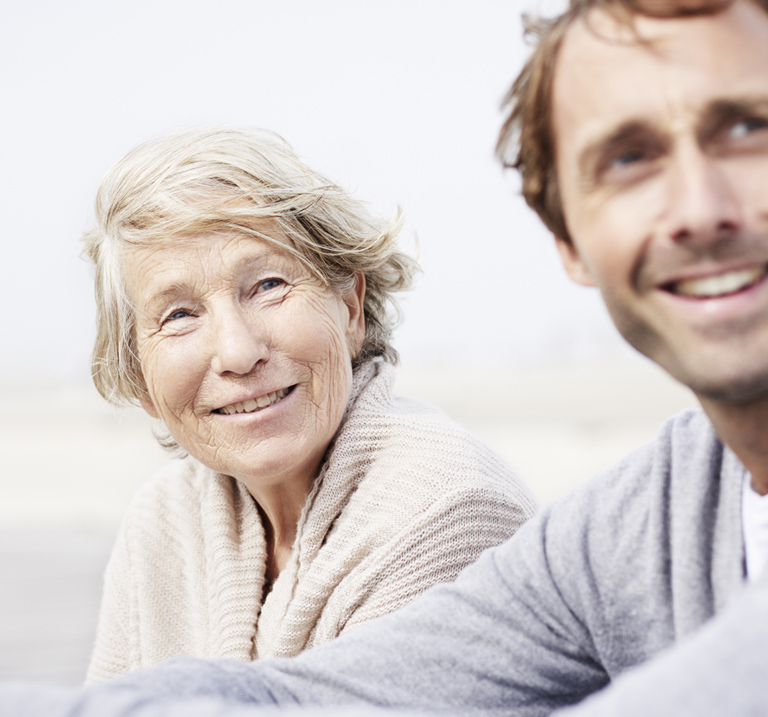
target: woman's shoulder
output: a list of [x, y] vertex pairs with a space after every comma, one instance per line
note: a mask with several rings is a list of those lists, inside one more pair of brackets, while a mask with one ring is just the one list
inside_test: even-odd
[[154, 532], [171, 528], [199, 530], [206, 517], [214, 514], [234, 520], [243, 507], [242, 486], [233, 478], [216, 473], [188, 455], [169, 462], [139, 488], [126, 512], [124, 525]]
[[154, 502], [161, 500], [180, 500], [190, 496], [198, 495], [204, 488], [206, 482], [216, 475], [209, 469], [191, 457], [186, 456], [171, 460], [148, 479], [138, 490], [133, 499], [133, 503]]
[[508, 501], [526, 505], [528, 510], [533, 511], [535, 502], [523, 480], [505, 459], [436, 406], [423, 401], [395, 394], [393, 388], [394, 370], [386, 366], [370, 382], [358, 399], [355, 411], [351, 414], [339, 447], [367, 456], [366, 489], [383, 490], [390, 494], [401, 491], [422, 499], [425, 505], [444, 499], [455, 501], [474, 499]]

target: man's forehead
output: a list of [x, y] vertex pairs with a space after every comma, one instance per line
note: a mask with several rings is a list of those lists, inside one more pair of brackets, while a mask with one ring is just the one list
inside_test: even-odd
[[557, 57], [552, 92], [553, 127], [557, 146], [561, 133], [573, 134], [575, 122], [597, 128], [605, 124], [620, 124], [675, 105], [682, 108], [687, 102], [695, 112], [696, 104], [726, 99], [731, 91], [752, 94], [768, 91], [768, 14], [750, 0], [738, 0], [724, 10], [715, 14], [665, 19], [636, 16], [631, 23], [624, 22], [602, 9], [595, 9], [568, 28]]
[[711, 33], [701, 32], [702, 28], [723, 15], [724, 11], [711, 15], [685, 17], [661, 18], [612, 12], [608, 9], [596, 7], [576, 19], [566, 32], [556, 60], [555, 87], [563, 75], [567, 76], [566, 84], [576, 75], [583, 77], [588, 83], [590, 72], [599, 69], [606, 71], [606, 76], [619, 78], [627, 73], [628, 68], [635, 62], [654, 58], [659, 62], [670, 61], [669, 52], [679, 47], [697, 45]]

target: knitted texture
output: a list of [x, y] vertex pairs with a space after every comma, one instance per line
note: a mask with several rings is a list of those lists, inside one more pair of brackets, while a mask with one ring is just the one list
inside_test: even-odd
[[394, 371], [378, 360], [357, 370], [347, 411], [300, 518], [291, 558], [262, 604], [266, 562], [265, 534], [255, 502], [241, 482], [213, 472], [190, 457], [173, 463], [140, 489], [125, 518], [107, 570], [96, 645], [88, 675], [88, 682], [103, 681], [130, 670], [151, 666], [171, 656], [228, 657], [246, 661], [269, 656], [291, 656], [407, 604], [430, 586], [451, 580], [486, 548], [504, 542], [535, 510], [535, 502], [524, 485], [498, 456], [436, 408], [392, 394]]

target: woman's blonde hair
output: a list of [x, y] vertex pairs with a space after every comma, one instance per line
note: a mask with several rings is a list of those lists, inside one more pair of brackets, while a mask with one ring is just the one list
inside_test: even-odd
[[[276, 243], [306, 265], [311, 272], [333, 290], [342, 295], [353, 287], [357, 271], [367, 280], [364, 307], [366, 330], [363, 346], [354, 361], [355, 365], [377, 356], [395, 364], [398, 355], [391, 344], [391, 330], [401, 316], [392, 294], [409, 288], [418, 269], [416, 261], [397, 249], [396, 238], [401, 224], [399, 215], [387, 222], [370, 215], [366, 205], [318, 173], [306, 167], [283, 139], [270, 131], [233, 128], [211, 128], [180, 133], [147, 142], [127, 154], [105, 177], [95, 198], [96, 226], [83, 236], [84, 254], [95, 264], [95, 291], [97, 307], [97, 333], [92, 358], [92, 378], [101, 395], [113, 403], [135, 403], [147, 393], [135, 342], [135, 312], [125, 288], [123, 260], [132, 247], [162, 245], [184, 237], [234, 233]], [[262, 232], [265, 218], [273, 221], [279, 230], [271, 235]]]

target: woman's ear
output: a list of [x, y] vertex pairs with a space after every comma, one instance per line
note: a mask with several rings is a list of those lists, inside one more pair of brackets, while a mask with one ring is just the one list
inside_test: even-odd
[[361, 272], [356, 272], [354, 286], [342, 298], [348, 312], [348, 321], [346, 331], [347, 341], [352, 357], [356, 356], [362, 347], [365, 337], [365, 324], [364, 305], [366, 286], [365, 275]]
[[559, 252], [562, 263], [567, 274], [574, 282], [586, 286], [594, 287], [597, 285], [588, 266], [584, 261], [574, 243], [570, 240], [555, 236], [556, 245]]
[[140, 403], [145, 412], [153, 418], [157, 419], [160, 417], [146, 389], [145, 388], [140, 399]]

